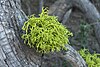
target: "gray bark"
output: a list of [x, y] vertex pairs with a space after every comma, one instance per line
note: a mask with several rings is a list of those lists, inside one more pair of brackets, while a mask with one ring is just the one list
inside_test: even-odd
[[67, 59], [65, 60], [71, 63], [72, 67], [87, 67], [86, 64], [86, 63], [82, 57], [81, 57], [77, 51], [70, 46], [68, 45], [66, 45], [66, 48], [68, 48], [68, 51], [64, 54], [66, 55], [61, 55], [65, 57], [63, 58]]
[[69, 9], [71, 10], [67, 11], [63, 17], [62, 24], [66, 25], [65, 24], [67, 20], [68, 21], [69, 18], [72, 11], [72, 9]]
[[[63, 22], [64, 25], [65, 23], [68, 19], [71, 13], [71, 9], [72, 5], [71, 0], [59, 0], [57, 1], [51, 6], [49, 10], [49, 14], [52, 15], [57, 16], [59, 21]], [[66, 18], [65, 19], [65, 17], [66, 17]]]
[[0, 0], [0, 67], [37, 67], [37, 65], [32, 62], [29, 62], [26, 57], [22, 50], [23, 49], [19, 46], [21, 45], [19, 37], [19, 33], [24, 21], [26, 21], [26, 17], [24, 13], [22, 11], [20, 7], [20, 0]]
[[[0, 67], [39, 67], [40, 63], [40, 55], [34, 51], [35, 50], [29, 48], [29, 47], [23, 45], [22, 46], [23, 42], [20, 37], [21, 29], [22, 26], [25, 20], [26, 22], [27, 18], [24, 13], [21, 9], [20, 4], [20, 0], [0, 0]], [[86, 64], [79, 54], [71, 47], [69, 46], [67, 46], [65, 47], [69, 49], [64, 56], [62, 53], [62, 58], [63, 56], [66, 60], [67, 61], [73, 65], [75, 66], [73, 67], [86, 67]], [[68, 11], [70, 7], [71, 7], [70, 0], [68, 2], [68, 3], [64, 1], [61, 1], [62, 5], [60, 5], [58, 12], [59, 13], [54, 12], [54, 14], [58, 15], [62, 17], [64, 16], [60, 14], [60, 12], [61, 10], [63, 15], [67, 13], [65, 12], [62, 11], [64, 10]], [[70, 4], [70, 6], [69, 6], [65, 5], [67, 4], [65, 3]], [[60, 17], [59, 19], [61, 20]], [[62, 8], [63, 5], [63, 9]], [[66, 9], [68, 10], [65, 9], [66, 8], [68, 8]]]

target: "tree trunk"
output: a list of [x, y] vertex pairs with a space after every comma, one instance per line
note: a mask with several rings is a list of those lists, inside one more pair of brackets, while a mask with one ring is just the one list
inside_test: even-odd
[[[24, 22], [25, 20], [26, 22], [27, 18], [23, 11], [21, 9], [20, 4], [20, 0], [0, 0], [0, 67], [39, 67], [41, 63], [40, 60], [41, 58], [39, 54], [37, 53], [32, 49], [24, 45], [23, 46], [23, 42], [20, 37], [21, 29]], [[68, 45], [65, 47], [69, 49], [64, 56], [62, 53], [62, 58], [63, 56], [66, 60], [67, 61], [71, 64], [75, 66], [72, 67], [86, 67], [86, 64], [79, 54], [70, 46]], [[63, 11], [62, 13], [64, 14]], [[67, 6], [66, 8], [68, 8]]]
[[26, 55], [24, 54], [22, 50], [24, 47], [20, 46], [22, 45], [21, 40], [19, 36], [20, 30], [21, 32], [21, 27], [22, 27], [24, 20], [25, 22], [27, 18], [24, 13], [21, 9], [20, 4], [20, 0], [0, 0], [0, 67], [38, 67], [37, 65], [27, 59]]

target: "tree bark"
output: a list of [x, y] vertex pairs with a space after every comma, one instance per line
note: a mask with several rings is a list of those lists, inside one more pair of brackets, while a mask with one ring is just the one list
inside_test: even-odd
[[42, 7], [43, 7], [44, 0], [40, 0], [39, 3], [39, 15], [42, 11]]
[[57, 1], [50, 7], [49, 12], [50, 15], [53, 15], [58, 17], [58, 20], [64, 24], [65, 24], [65, 23], [68, 19], [71, 13], [72, 9], [72, 5], [71, 0], [59, 0]]
[[22, 44], [20, 40], [21, 40], [19, 36], [20, 36], [19, 34], [21, 30], [22, 24], [23, 26], [24, 20], [25, 22], [27, 18], [24, 13], [21, 9], [20, 4], [20, 0], [0, 0], [0, 67], [38, 67], [37, 65], [32, 62], [28, 62], [30, 61], [25, 57], [27, 56], [23, 53], [22, 49], [25, 47], [21, 47]]
[[[37, 53], [32, 49], [24, 45], [23, 46], [23, 42], [20, 37], [21, 29], [24, 22], [25, 20], [26, 22], [27, 18], [23, 11], [21, 9], [20, 4], [20, 0], [0, 0], [0, 67], [39, 67], [41, 63], [40, 62], [40, 58], [41, 58], [39, 54]], [[67, 46], [65, 47], [69, 49], [64, 56], [62, 53], [62, 55], [66, 60], [67, 61], [71, 63], [71, 64], [75, 66], [72, 67], [86, 67], [86, 64], [79, 54], [70, 46]], [[58, 13], [60, 13], [59, 11], [61, 10], [58, 10], [57, 16], [58, 15], [62, 17], [62, 15]], [[66, 8], [69, 8], [68, 5]], [[60, 8], [62, 7], [58, 8], [59, 9], [62, 9]], [[63, 6], [63, 5], [64, 4], [60, 5]], [[66, 7], [62, 8], [64, 9]], [[64, 10], [68, 11], [66, 9]], [[56, 14], [55, 11], [54, 14]], [[62, 12], [63, 14], [65, 13], [63, 12]], [[69, 1], [70, 3], [70, 0]]]

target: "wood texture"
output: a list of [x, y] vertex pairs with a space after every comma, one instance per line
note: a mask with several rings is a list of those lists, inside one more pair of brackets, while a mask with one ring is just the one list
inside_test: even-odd
[[0, 67], [36, 67], [38, 66], [33, 63], [34, 62], [29, 62], [25, 56], [25, 54], [23, 52], [21, 47], [19, 46], [21, 45], [20, 40], [21, 40], [19, 36], [20, 30], [21, 32], [21, 28], [22, 26], [24, 21], [26, 21], [26, 17], [24, 13], [25, 12], [22, 12], [20, 5], [20, 0], [0, 0]]
[[[26, 22], [27, 18], [23, 11], [21, 9], [20, 4], [20, 0], [0, 0], [0, 67], [39, 67], [40, 65], [40, 55], [39, 55], [33, 51], [34, 50], [29, 48], [26, 46], [22, 46], [23, 42], [20, 38], [21, 28], [25, 20]], [[72, 7], [75, 6], [79, 8], [85, 15], [90, 22], [93, 23], [97, 22], [100, 23], [97, 21], [100, 17], [100, 16], [98, 12], [92, 3], [91, 4], [89, 0], [60, 0], [56, 1], [54, 5], [52, 5], [50, 9], [49, 14], [52, 15], [58, 16], [59, 21], [63, 22], [64, 23], [66, 22], [68, 17], [70, 16]], [[66, 61], [70, 62], [71, 63], [73, 67], [87, 67], [85, 62], [82, 58], [77, 52], [75, 49], [68, 45], [65, 47], [69, 49], [65, 54], [61, 54], [62, 57], [66, 59]], [[100, 26], [99, 24], [95, 24], [94, 27], [98, 41], [99, 43], [100, 37], [100, 32], [99, 28], [100, 30]]]

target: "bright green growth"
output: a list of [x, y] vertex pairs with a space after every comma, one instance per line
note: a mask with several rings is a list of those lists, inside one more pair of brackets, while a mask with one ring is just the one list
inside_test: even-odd
[[29, 17], [28, 21], [25, 22], [23, 28], [22, 26], [22, 30], [26, 31], [24, 32], [26, 33], [22, 35], [23, 40], [24, 38], [24, 43], [25, 43], [32, 48], [35, 48], [38, 52], [43, 53], [47, 53], [56, 51], [60, 51], [62, 49], [66, 49], [65, 46], [66, 43], [67, 45], [69, 41], [68, 39], [70, 35], [71, 37], [72, 33], [69, 32], [66, 28], [67, 27], [65, 27], [61, 24], [59, 22], [57, 18], [58, 17], [53, 16], [49, 16], [47, 13], [49, 12], [45, 9], [42, 9], [42, 12], [39, 16], [41, 17], [36, 17], [33, 15], [30, 17]]
[[81, 49], [79, 52], [80, 54], [84, 59], [88, 65], [88, 67], [100, 67], [100, 54], [95, 54], [97, 53], [92, 54], [91, 55], [87, 49]]

